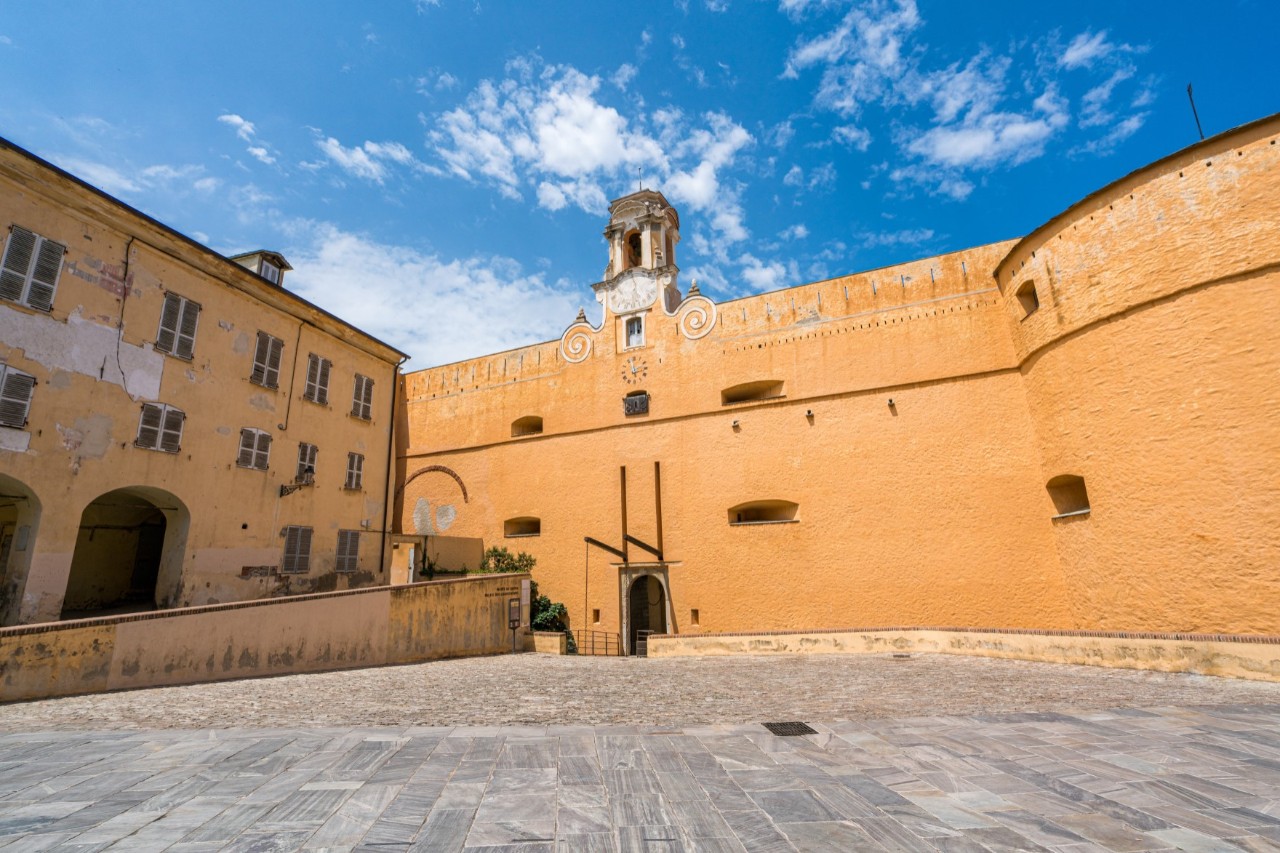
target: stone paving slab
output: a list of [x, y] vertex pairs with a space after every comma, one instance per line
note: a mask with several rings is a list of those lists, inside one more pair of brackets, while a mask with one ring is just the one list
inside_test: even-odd
[[[433, 725], [404, 712], [395, 693], [375, 697], [387, 725], [368, 725], [363, 704], [345, 705], [351, 686], [329, 684], [335, 703], [358, 712], [344, 725], [279, 725], [276, 715], [241, 714], [242, 724], [203, 729], [145, 728], [126, 711], [145, 696], [187, 718], [186, 695], [152, 691], [96, 697], [90, 708], [129, 730], [69, 724], [64, 710], [48, 714], [44, 730], [34, 730], [32, 712], [53, 702], [0, 707], [0, 853], [31, 850], [316, 851], [733, 851], [1159, 851], [1280, 850], [1280, 690], [1276, 686], [1152, 674], [1035, 666], [969, 667], [965, 659], [941, 658], [928, 669], [944, 686], [924, 688], [908, 668], [885, 664], [900, 684], [872, 667], [848, 667], [844, 660], [790, 659], [791, 668], [761, 665], [735, 713], [754, 719], [710, 722], [695, 710], [688, 726], [664, 720], [647, 723], [628, 704], [625, 725], [587, 725], [565, 720], [534, 722], [484, 711], [456, 725]], [[873, 715], [874, 697], [863, 697], [860, 716], [772, 715], [772, 711], [821, 707], [855, 693], [833, 673], [866, 685], [880, 678], [891, 710], [898, 692], [916, 685], [918, 702], [904, 713]], [[702, 659], [696, 670], [712, 693], [741, 676], [740, 659]], [[760, 724], [766, 720], [806, 720], [818, 733], [799, 737], [775, 737]], [[482, 683], [495, 659], [446, 668], [465, 683], [472, 668]], [[501, 658], [511, 674], [525, 666], [541, 676], [540, 657]], [[983, 705], [974, 698], [1002, 672], [1005, 689]], [[946, 713], [917, 715], [945, 692], [969, 698], [941, 704]], [[643, 661], [612, 672], [649, 677]], [[774, 698], [783, 689], [805, 691], [801, 697]], [[589, 661], [583, 671], [611, 672]]]

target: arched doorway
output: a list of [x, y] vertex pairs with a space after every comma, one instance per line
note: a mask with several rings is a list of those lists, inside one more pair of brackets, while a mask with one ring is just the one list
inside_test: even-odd
[[177, 593], [189, 524], [189, 514], [182, 502], [168, 492], [148, 487], [128, 487], [107, 492], [86, 506], [82, 514], [62, 609], [63, 619], [165, 608]]
[[41, 511], [40, 504], [33, 491], [14, 478], [0, 474], [0, 626], [17, 623], [21, 594], [30, 567]]
[[666, 617], [667, 610], [665, 592], [662, 582], [655, 576], [645, 574], [632, 581], [628, 596], [629, 630], [629, 648], [632, 654], [644, 655], [648, 652], [646, 639], [650, 633], [663, 634], [667, 632]]

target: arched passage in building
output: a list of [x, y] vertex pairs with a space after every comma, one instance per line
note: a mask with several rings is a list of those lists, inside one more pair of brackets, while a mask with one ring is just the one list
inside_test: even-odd
[[629, 641], [628, 648], [631, 654], [644, 654], [648, 651], [646, 639], [650, 633], [664, 635], [667, 631], [667, 608], [666, 595], [663, 583], [658, 577], [650, 574], [638, 576], [631, 584], [628, 595], [628, 619]]
[[62, 619], [157, 609], [168, 606], [177, 593], [191, 517], [185, 505], [171, 493], [150, 487], [127, 487], [105, 493], [86, 506], [82, 514], [62, 610]]
[[33, 490], [14, 478], [0, 474], [0, 626], [17, 623], [21, 593], [30, 568], [42, 508]]

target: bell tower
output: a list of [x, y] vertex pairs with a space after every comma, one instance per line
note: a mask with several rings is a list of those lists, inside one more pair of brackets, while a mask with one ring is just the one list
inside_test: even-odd
[[[593, 286], [597, 300], [605, 305], [607, 314], [638, 318], [639, 327], [643, 329], [644, 314], [656, 304], [660, 304], [669, 312], [674, 310], [681, 300], [677, 285], [678, 268], [675, 262], [676, 248], [679, 242], [679, 216], [659, 191], [642, 189], [611, 202], [609, 223], [603, 233], [609, 245], [609, 259], [602, 281]], [[627, 346], [643, 345], [642, 331], [636, 344], [628, 342]], [[637, 324], [629, 324], [627, 338], [631, 338], [630, 328]]]

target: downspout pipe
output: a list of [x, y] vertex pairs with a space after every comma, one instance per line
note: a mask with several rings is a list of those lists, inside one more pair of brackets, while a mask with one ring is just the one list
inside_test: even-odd
[[[385, 572], [387, 585], [390, 585], [389, 568], [386, 564], [386, 546], [391, 533], [390, 516], [392, 509], [392, 475], [395, 469], [394, 450], [394, 440], [396, 425], [396, 403], [399, 392], [400, 369], [410, 356], [406, 356], [393, 366], [393, 377], [391, 385], [391, 399], [389, 433], [387, 451], [388, 457], [388, 470], [385, 477], [384, 512], [380, 551], [380, 571]], [[410, 565], [410, 582], [412, 582], [413, 567]]]

